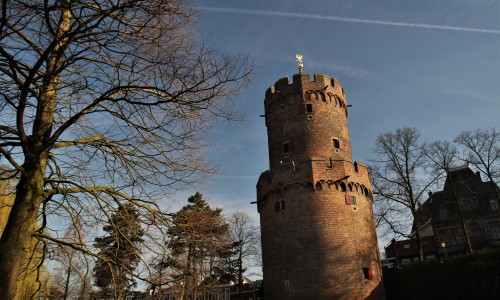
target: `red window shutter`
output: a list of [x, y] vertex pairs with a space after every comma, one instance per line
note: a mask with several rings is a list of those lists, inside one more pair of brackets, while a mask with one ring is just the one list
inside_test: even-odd
[[345, 196], [345, 201], [346, 205], [351, 205], [352, 203], [352, 199], [351, 195], [347, 194]]
[[299, 114], [305, 114], [306, 112], [306, 106], [305, 104], [301, 104], [299, 108]]
[[295, 147], [294, 141], [289, 141], [288, 144], [288, 150], [290, 151], [294, 151]]
[[372, 268], [369, 268], [368, 271], [368, 276], [369, 280], [373, 280], [374, 276], [374, 272]]
[[279, 202], [275, 202], [275, 212], [279, 212], [280, 210], [280, 203]]
[[339, 140], [339, 149], [344, 149], [345, 144], [344, 143], [342, 140]]

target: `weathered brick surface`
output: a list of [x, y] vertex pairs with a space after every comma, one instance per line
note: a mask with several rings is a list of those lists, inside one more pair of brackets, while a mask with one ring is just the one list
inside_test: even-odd
[[[307, 74], [296, 74], [290, 84], [287, 78], [280, 79], [266, 92], [265, 109], [269, 148], [270, 170], [262, 173], [257, 185], [257, 199], [261, 223], [265, 294], [267, 299], [364, 299], [381, 283], [381, 273], [372, 209], [371, 186], [367, 169], [362, 163], [355, 163], [352, 159], [347, 121], [346, 97], [342, 87], [338, 81], [322, 74], [315, 74], [312, 82]], [[364, 280], [363, 268], [371, 268], [374, 279]], [[346, 195], [356, 197], [356, 205], [346, 205]], [[334, 147], [334, 139], [338, 139], [342, 146]], [[312, 112], [308, 113], [305, 104], [311, 104]], [[288, 149], [283, 145], [288, 143]]]

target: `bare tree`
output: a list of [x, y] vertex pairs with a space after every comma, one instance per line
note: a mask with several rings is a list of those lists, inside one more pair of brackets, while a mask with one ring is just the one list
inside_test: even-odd
[[228, 219], [230, 236], [232, 241], [235, 246], [236, 250], [235, 252], [237, 265], [238, 291], [238, 298], [242, 300], [243, 275], [247, 268], [252, 265], [250, 262], [260, 261], [259, 253], [260, 243], [259, 227], [253, 225], [250, 218], [247, 214], [240, 212], [234, 212]]
[[432, 171], [436, 175], [440, 176], [446, 173], [458, 163], [458, 151], [456, 147], [448, 141], [435, 141], [426, 145], [424, 153], [428, 160], [429, 167]]
[[[53, 277], [59, 280], [52, 280], [52, 285], [60, 289], [63, 293], [62, 299], [87, 299], [90, 293], [92, 287], [89, 279], [90, 266], [88, 258], [78, 251], [72, 248], [57, 244], [50, 248], [53, 249], [53, 259], [60, 265], [54, 269], [59, 270]], [[82, 239], [83, 229], [79, 221], [73, 228], [73, 226], [65, 230], [63, 238], [66, 242], [72, 242], [77, 243]]]
[[[428, 167], [438, 179], [444, 176], [449, 177], [450, 170], [458, 161], [458, 151], [456, 147], [448, 141], [436, 141], [431, 143], [424, 149], [424, 153], [427, 158]], [[462, 206], [460, 202], [460, 197], [457, 191], [457, 184], [459, 180], [461, 185], [466, 184], [460, 177], [460, 173], [457, 178], [449, 178], [449, 182], [453, 195], [453, 199], [456, 205], [458, 217], [460, 222], [463, 235], [465, 240], [468, 253], [473, 253], [472, 246], [468, 232], [466, 222], [463, 215]]]
[[[154, 203], [164, 192], [199, 180], [203, 175], [215, 171], [204, 161], [201, 150], [208, 141], [205, 134], [214, 118], [237, 119], [228, 100], [245, 85], [250, 71], [248, 58], [221, 55], [209, 49], [197, 38], [192, 7], [179, 0], [124, 0], [116, 1], [94, 0], [53, 0], [41, 1], [19, 0], [1, 2], [0, 44], [0, 163], [9, 164], [9, 170], [19, 174], [14, 203], [0, 242], [0, 294], [6, 299], [13, 299], [16, 292], [16, 281], [32, 236], [45, 243], [45, 250], [53, 242], [91, 255], [98, 256], [90, 241], [68, 242], [60, 238], [55, 223], [73, 226], [78, 216], [84, 226], [94, 226], [100, 222], [109, 220], [118, 203], [129, 202], [135, 205], [148, 223], [161, 231], [160, 223], [169, 222]], [[148, 236], [151, 241], [160, 240], [155, 236]]]
[[62, 292], [62, 299], [88, 299], [91, 291], [92, 291], [92, 284], [90, 283], [89, 268], [89, 264], [85, 256], [82, 255], [74, 249], [67, 247], [60, 247], [60, 250], [55, 253], [54, 260], [58, 262], [60, 266], [55, 268], [54, 269], [59, 271], [53, 275], [52, 282], [52, 288], [56, 288]]
[[405, 127], [394, 132], [390, 132], [379, 135], [376, 141], [375, 151], [377, 158], [371, 161], [370, 171], [372, 176], [375, 199], [375, 211], [378, 227], [387, 226], [389, 231], [401, 236], [410, 237], [410, 232], [414, 233], [421, 261], [423, 261], [423, 255], [420, 231], [420, 224], [417, 212], [420, 203], [424, 201], [428, 187], [436, 181], [439, 176], [435, 175], [430, 177], [425, 176], [426, 160], [424, 153], [425, 143], [419, 142], [420, 133], [414, 128]]
[[[458, 157], [468, 164], [472, 164], [473, 166], [487, 177], [489, 181], [498, 186], [500, 178], [500, 133], [494, 128], [482, 130], [480, 128], [473, 131], [463, 131], [455, 138], [454, 142], [464, 148], [464, 157]], [[500, 195], [497, 188], [495, 188], [496, 197], [500, 205]]]

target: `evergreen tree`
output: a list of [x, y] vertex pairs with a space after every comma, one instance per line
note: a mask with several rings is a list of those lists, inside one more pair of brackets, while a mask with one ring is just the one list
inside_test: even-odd
[[[149, 218], [150, 214], [157, 224], [167, 220], [155, 204], [156, 191], [175, 189], [204, 180], [214, 169], [204, 156], [208, 130], [213, 129], [217, 119], [238, 120], [242, 117], [234, 111], [232, 100], [245, 85], [252, 70], [251, 62], [246, 56], [231, 56], [210, 48], [196, 29], [197, 10], [192, 1], [172, 0], [137, 1], [133, 0], [41, 0], [1, 1], [0, 41], [0, 164], [6, 164], [7, 171], [19, 174], [11, 209], [7, 213], [4, 231], [0, 238], [0, 298], [10, 300], [16, 297], [18, 274], [23, 272], [25, 257], [30, 255], [32, 238], [71, 247], [90, 255], [97, 255], [84, 239], [69, 243], [50, 234], [58, 230], [57, 224], [70, 223], [75, 215], [86, 214], [85, 224], [97, 224], [107, 208], [121, 202], [133, 200], [139, 213]], [[46, 220], [44, 231], [36, 230], [40, 218]], [[42, 247], [43, 255], [47, 256], [50, 247]], [[133, 194], [141, 194], [141, 199], [135, 199]]]
[[168, 266], [175, 272], [174, 277], [180, 284], [179, 299], [183, 299], [190, 296], [196, 299], [200, 293], [205, 297], [209, 294], [213, 286], [225, 272], [224, 268], [229, 257], [232, 253], [233, 244], [228, 237], [228, 225], [225, 221], [220, 208], [211, 208], [205, 201], [200, 193], [197, 193], [188, 199], [189, 204], [183, 207], [173, 218], [173, 225], [169, 232], [171, 239], [169, 246], [171, 250], [171, 255]]
[[107, 235], [95, 238], [95, 245], [99, 250], [99, 258], [94, 269], [94, 284], [100, 288], [102, 292], [102, 296], [106, 298], [111, 296], [116, 299], [123, 299], [125, 291], [135, 286], [136, 282], [131, 275], [134, 271], [140, 259], [140, 245], [143, 241], [143, 230], [140, 226], [139, 215], [135, 207], [131, 204], [120, 205], [117, 212], [112, 214], [107, 225], [102, 228]]

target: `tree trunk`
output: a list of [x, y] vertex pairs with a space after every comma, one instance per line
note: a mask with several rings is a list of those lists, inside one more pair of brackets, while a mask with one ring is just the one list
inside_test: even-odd
[[416, 240], [419, 256], [420, 262], [423, 262], [424, 260], [424, 255], [423, 250], [421, 237], [420, 233], [420, 229], [418, 227], [420, 225], [418, 225], [416, 231]]
[[243, 249], [240, 248], [238, 260], [238, 294], [239, 300], [242, 300], [242, 293], [243, 281], [242, 274], [243, 276], [242, 259], [242, 253]]
[[[471, 243], [468, 232], [467, 231], [465, 219], [464, 219], [462, 210], [458, 196], [456, 189], [456, 185], [455, 180], [454, 182], [450, 176], [450, 182], [452, 186], [454, 199], [455, 199], [455, 203], [456, 205], [459, 218], [467, 250], [467, 253], [472, 254], [473, 252], [472, 246]], [[465, 185], [467, 183], [463, 181], [461, 177], [459, 177], [460, 182]]]
[[35, 227], [39, 208], [41, 203], [44, 198], [42, 193], [43, 189], [44, 173], [46, 163], [46, 159], [41, 159], [38, 164], [24, 165], [26, 173], [22, 175], [16, 189], [16, 198], [0, 241], [0, 282], [0, 295], [7, 300], [13, 300], [16, 294], [16, 283], [22, 268], [23, 262], [31, 250], [29, 246], [32, 232]]
[[67, 270], [67, 274], [66, 278], [65, 287], [64, 296], [63, 300], [67, 300], [68, 293], [70, 280], [71, 272], [71, 268], [72, 268], [71, 264], [71, 260], [70, 259], [69, 265]]
[[[21, 270], [22, 265], [30, 250], [30, 240], [32, 231], [35, 227], [40, 206], [45, 197], [43, 193], [46, 167], [50, 149], [49, 142], [51, 135], [54, 117], [54, 112], [57, 101], [57, 93], [59, 82], [59, 76], [58, 72], [66, 45], [64, 39], [64, 35], [69, 29], [72, 15], [69, 0], [64, 0], [64, 8], [61, 12], [61, 16], [57, 28], [56, 38], [57, 42], [49, 56], [42, 88], [37, 102], [36, 115], [33, 124], [32, 136], [22, 136], [20, 140], [23, 144], [24, 162], [22, 166], [23, 171], [16, 189], [16, 197], [5, 228], [0, 239], [0, 295], [7, 300], [13, 300], [16, 294], [16, 282]], [[24, 111], [29, 93], [23, 92], [21, 96], [20, 107], [17, 112], [17, 126], [24, 131]]]

